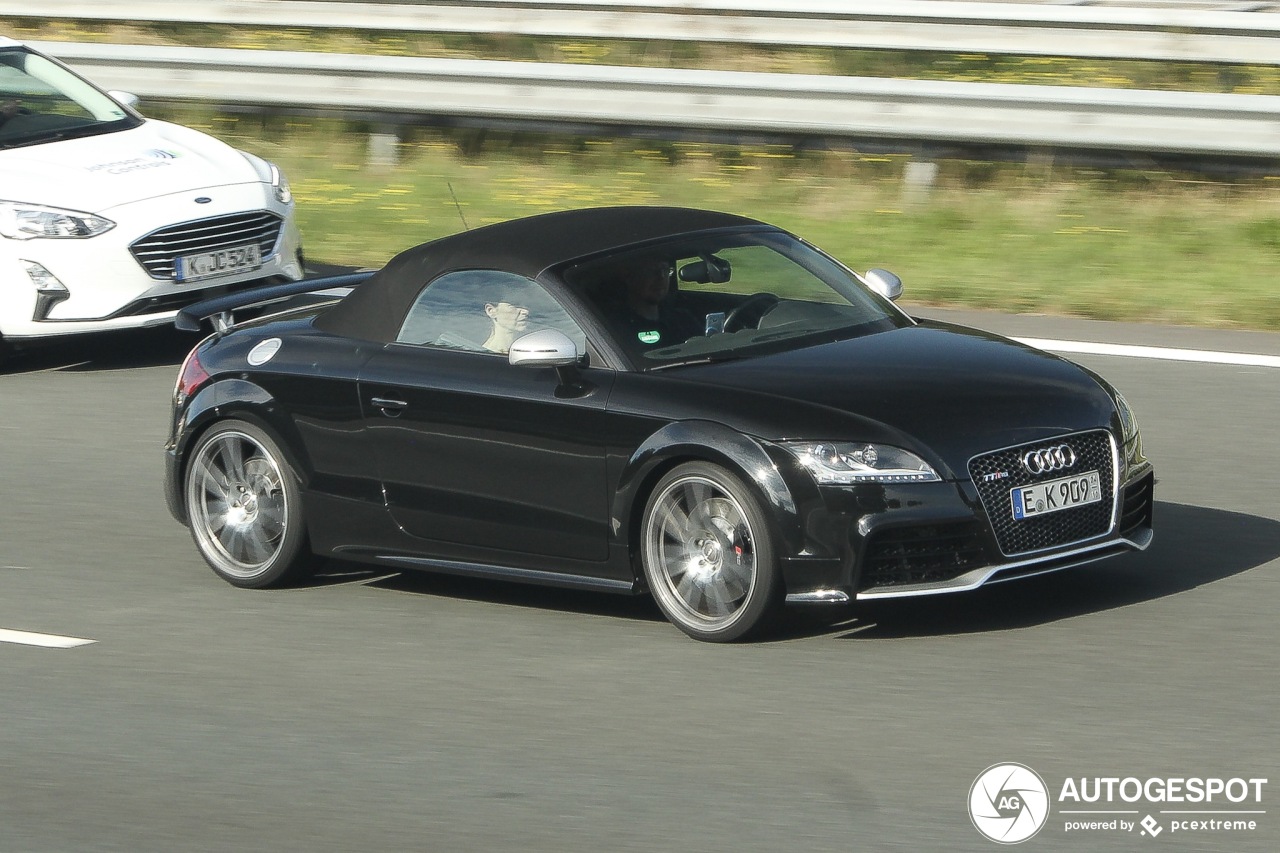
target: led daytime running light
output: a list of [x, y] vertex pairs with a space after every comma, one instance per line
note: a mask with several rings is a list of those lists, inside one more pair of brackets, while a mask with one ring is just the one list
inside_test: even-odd
[[902, 449], [881, 444], [840, 442], [789, 442], [784, 445], [815, 478], [821, 484], [848, 484], [865, 482], [888, 483], [933, 482], [941, 479], [935, 471], [918, 456]]

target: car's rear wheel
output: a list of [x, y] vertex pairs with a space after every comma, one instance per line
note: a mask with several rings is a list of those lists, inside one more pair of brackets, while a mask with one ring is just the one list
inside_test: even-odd
[[219, 576], [238, 587], [259, 588], [283, 583], [302, 575], [311, 563], [297, 478], [276, 442], [264, 430], [244, 421], [230, 420], [212, 426], [197, 442], [187, 464], [184, 481], [185, 504], [191, 533], [202, 556]]
[[780, 582], [776, 556], [766, 520], [754, 495], [738, 477], [718, 465], [698, 462], [680, 465], [661, 478], [648, 500], [642, 524], [642, 566], [652, 594], [667, 618], [689, 636], [705, 641], [722, 642], [745, 638], [761, 629], [778, 608]]

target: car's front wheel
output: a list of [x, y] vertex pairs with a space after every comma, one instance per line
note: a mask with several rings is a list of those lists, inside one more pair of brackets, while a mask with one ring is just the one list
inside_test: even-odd
[[297, 478], [273, 438], [255, 425], [231, 419], [211, 427], [196, 443], [186, 468], [184, 483], [185, 505], [191, 532], [200, 553], [218, 575], [238, 587], [260, 588], [295, 579], [308, 568], [312, 558], [308, 546]]
[[642, 566], [651, 592], [668, 620], [694, 639], [717, 642], [742, 639], [762, 628], [778, 607], [780, 579], [776, 556], [766, 520], [754, 495], [738, 477], [718, 465], [700, 462], [678, 465], [658, 482], [647, 503], [642, 525]]

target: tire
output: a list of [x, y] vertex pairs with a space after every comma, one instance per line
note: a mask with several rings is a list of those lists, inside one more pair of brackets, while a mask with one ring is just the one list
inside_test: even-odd
[[314, 560], [309, 550], [297, 476], [287, 462], [276, 441], [262, 429], [243, 421], [229, 420], [214, 425], [197, 441], [185, 469], [183, 488], [188, 524], [201, 556], [219, 576], [237, 587], [258, 588], [280, 585], [303, 576]]
[[777, 611], [780, 603], [780, 573], [768, 524], [756, 498], [739, 478], [718, 465], [696, 462], [677, 466], [660, 480], [647, 501], [642, 524], [641, 562], [648, 586], [664, 615], [691, 638], [712, 642], [727, 642], [746, 638], [762, 629]]

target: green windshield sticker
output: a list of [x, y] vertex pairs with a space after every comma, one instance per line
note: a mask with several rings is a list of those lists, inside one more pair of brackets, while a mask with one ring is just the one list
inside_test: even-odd
[[648, 331], [640, 331], [637, 336], [640, 341], [645, 344], [654, 344], [659, 342], [661, 336], [659, 331], [655, 330]]

